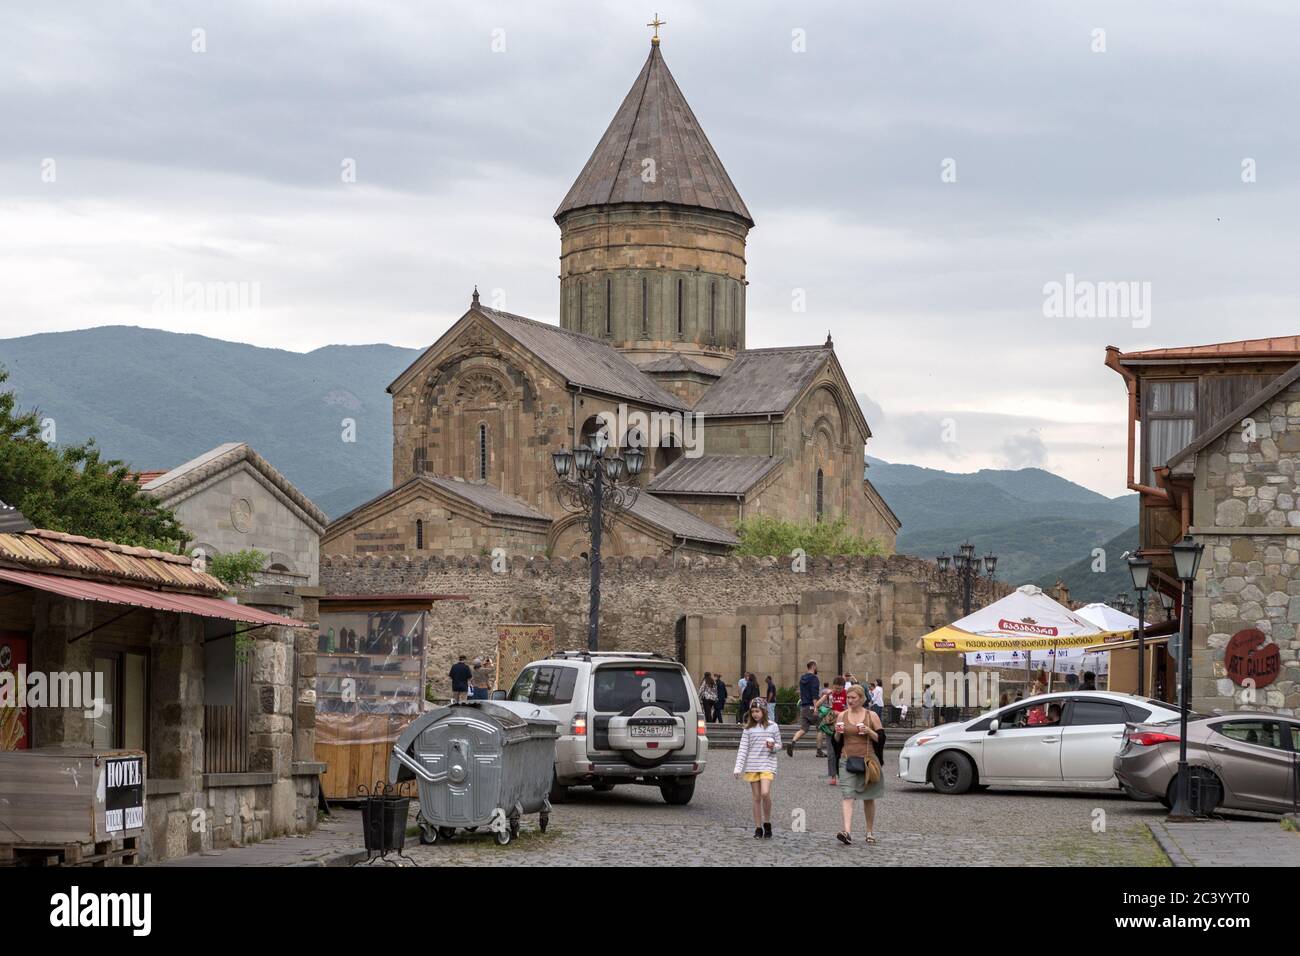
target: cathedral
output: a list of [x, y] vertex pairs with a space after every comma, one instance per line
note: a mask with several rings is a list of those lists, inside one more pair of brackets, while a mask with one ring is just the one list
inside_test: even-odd
[[[559, 326], [491, 308], [474, 292], [468, 310], [390, 385], [393, 421], [393, 488], [331, 522], [321, 542], [322, 552], [341, 555], [483, 555], [503, 547], [508, 555], [572, 557], [586, 552], [589, 538], [581, 517], [567, 512], [557, 499], [551, 453], [589, 441], [602, 426], [614, 446], [649, 444], [638, 496], [630, 509], [618, 515], [601, 548], [606, 556], [659, 556], [680, 551], [724, 553], [737, 544], [736, 521], [760, 515], [804, 523], [843, 517], [850, 532], [877, 539], [892, 553], [900, 522], [864, 474], [864, 448], [872, 433], [827, 335], [825, 343], [789, 348], [746, 348], [746, 239], [755, 222], [669, 71], [656, 37], [638, 77], [554, 216], [560, 231]], [[609, 422], [672, 422], [667, 428], [609, 432]]]

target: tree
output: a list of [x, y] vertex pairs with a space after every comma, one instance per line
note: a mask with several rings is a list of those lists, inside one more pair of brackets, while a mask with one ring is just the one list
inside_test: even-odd
[[[176, 552], [187, 536], [171, 511], [163, 507], [130, 478], [129, 467], [121, 461], [103, 458], [93, 439], [81, 444], [57, 447], [43, 440], [41, 418], [36, 410], [20, 411], [14, 390], [0, 390], [0, 500], [17, 507], [36, 527]], [[0, 386], [8, 380], [8, 372], [0, 365]]]
[[827, 555], [880, 555], [885, 553], [885, 547], [878, 538], [865, 538], [848, 531], [846, 518], [802, 524], [761, 515], [737, 522], [736, 531], [741, 541], [735, 550], [735, 554], [761, 556], [788, 556], [798, 547], [808, 556]]
[[232, 589], [251, 587], [256, 581], [256, 574], [264, 569], [268, 559], [266, 554], [255, 549], [229, 552], [209, 557], [206, 563], [206, 571]]

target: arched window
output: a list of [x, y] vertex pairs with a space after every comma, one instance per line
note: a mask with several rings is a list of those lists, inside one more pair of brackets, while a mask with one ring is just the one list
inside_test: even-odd
[[606, 316], [605, 331], [607, 335], [612, 335], [612, 279], [606, 279]]
[[679, 278], [677, 285], [677, 333], [680, 337], [684, 332], [684, 316], [683, 312], [684, 290], [683, 280]]
[[648, 333], [648, 278], [643, 277], [641, 286], [642, 310], [642, 334]]
[[741, 625], [740, 632], [740, 669], [742, 676], [747, 673], [747, 625]]
[[478, 427], [478, 450], [477, 477], [482, 480], [486, 480], [488, 472], [488, 448], [487, 427], [485, 423], [480, 423]]
[[580, 280], [578, 284], [578, 310], [576, 326], [576, 330], [581, 332], [585, 330], [585, 284]]
[[816, 477], [816, 517], [817, 521], [821, 521], [824, 513], [824, 477], [823, 470], [819, 468]]
[[422, 519], [416, 519], [416, 550], [422, 550], [424, 546], [424, 531]]
[[711, 336], [715, 334], [716, 330], [716, 300], [717, 286], [716, 281], [710, 284], [709, 326]]

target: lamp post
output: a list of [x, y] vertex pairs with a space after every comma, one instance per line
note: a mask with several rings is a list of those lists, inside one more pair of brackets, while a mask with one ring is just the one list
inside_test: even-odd
[[1146, 591], [1149, 585], [1151, 562], [1137, 554], [1128, 557], [1128, 564], [1133, 586], [1138, 595], [1137, 608], [1138, 626], [1137, 630], [1138, 668], [1137, 693], [1146, 697], [1145, 668], [1145, 633]]
[[[974, 581], [978, 579], [982, 568], [990, 579], [994, 576], [998, 557], [991, 553], [986, 554], [982, 559], [976, 555], [974, 545], [966, 541], [951, 558], [945, 553], [936, 557], [936, 564], [940, 572], [945, 574], [951, 569], [958, 575], [963, 587], [963, 617], [969, 616], [972, 610], [972, 593]], [[963, 710], [969, 707], [968, 663], [964, 652], [962, 656], [963, 692]]]
[[1162, 590], [1157, 592], [1159, 597], [1160, 602], [1166, 613], [1166, 620], [1172, 620], [1174, 612], [1174, 601], [1173, 596]]
[[591, 538], [588, 636], [587, 643], [589, 652], [598, 650], [602, 529], [609, 528], [615, 515], [627, 511], [635, 504], [639, 491], [635, 481], [644, 466], [645, 454], [639, 447], [628, 448], [621, 454], [607, 454], [607, 440], [602, 429], [592, 439], [592, 445], [580, 444], [570, 452], [563, 447], [551, 455], [556, 476], [555, 491], [563, 507], [585, 517]]
[[1176, 782], [1176, 796], [1169, 815], [1170, 820], [1189, 820], [1193, 815], [1190, 800], [1190, 779], [1187, 758], [1187, 739], [1190, 645], [1191, 637], [1191, 591], [1205, 546], [1187, 535], [1171, 547], [1176, 575], [1182, 584], [1181, 619], [1178, 661], [1179, 677], [1178, 681], [1180, 717], [1179, 758]]

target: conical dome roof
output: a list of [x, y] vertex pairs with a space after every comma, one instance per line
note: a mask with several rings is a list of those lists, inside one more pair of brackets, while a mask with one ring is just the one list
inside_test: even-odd
[[[753, 219], [667, 67], [657, 44], [653, 44], [643, 69], [578, 177], [555, 214], [557, 219], [569, 211], [585, 207], [624, 203], [667, 203], [733, 213], [752, 227]], [[647, 160], [653, 160], [653, 178], [646, 177]]]

